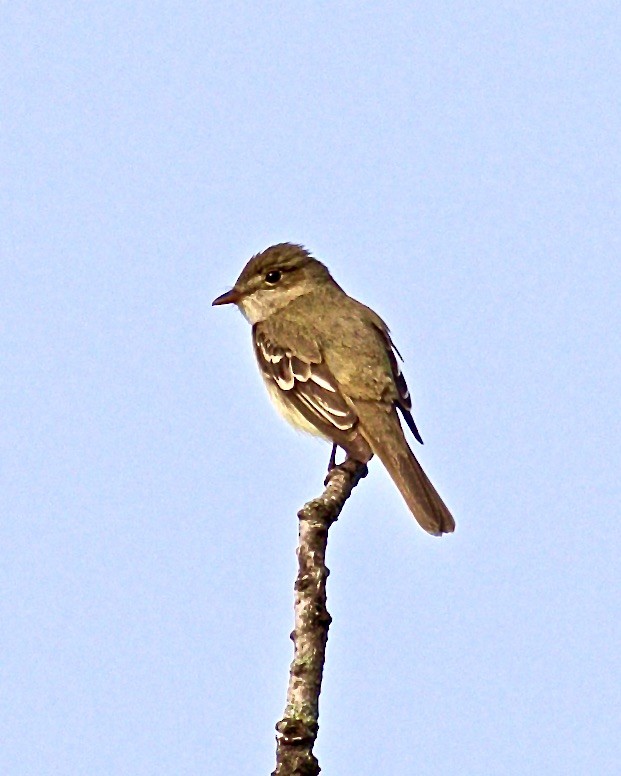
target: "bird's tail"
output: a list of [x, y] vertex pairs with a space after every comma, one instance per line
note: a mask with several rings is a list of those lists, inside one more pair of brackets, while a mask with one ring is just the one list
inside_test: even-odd
[[434, 535], [453, 532], [455, 527], [454, 519], [409, 447], [404, 435], [395, 408], [382, 406], [376, 402], [356, 401], [355, 405], [360, 421], [360, 430], [373, 451], [380, 459], [396, 485], [413, 515], [424, 530]]

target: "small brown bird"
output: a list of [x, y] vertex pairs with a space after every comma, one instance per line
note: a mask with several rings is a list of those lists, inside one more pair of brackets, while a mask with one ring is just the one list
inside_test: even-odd
[[327, 268], [300, 245], [282, 243], [271, 247], [251, 258], [231, 290], [215, 299], [213, 305], [235, 303], [252, 325], [254, 349], [260, 371], [275, 406], [292, 425], [333, 442], [332, 466], [337, 445], [346, 452], [347, 460], [366, 464], [375, 453], [381, 460], [419, 524], [432, 535], [452, 532], [455, 527], [453, 517], [423, 470], [407, 443], [398, 416], [399, 411], [416, 439], [422, 440], [412, 416], [410, 394], [398, 364], [398, 352], [382, 319], [370, 309], [347, 295], [331, 276]]

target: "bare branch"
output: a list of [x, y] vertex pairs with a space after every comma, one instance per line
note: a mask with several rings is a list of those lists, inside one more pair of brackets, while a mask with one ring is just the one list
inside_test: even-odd
[[349, 460], [329, 473], [323, 495], [309, 502], [299, 511], [298, 575], [295, 584], [295, 628], [291, 636], [294, 643], [294, 657], [291, 665], [286, 707], [283, 718], [276, 724], [277, 736], [276, 768], [271, 776], [317, 776], [321, 770], [312, 750], [318, 733], [319, 699], [328, 633], [331, 618], [326, 608], [326, 582], [329, 571], [325, 564], [325, 558], [329, 528], [336, 520], [357, 482], [368, 473], [366, 465]]

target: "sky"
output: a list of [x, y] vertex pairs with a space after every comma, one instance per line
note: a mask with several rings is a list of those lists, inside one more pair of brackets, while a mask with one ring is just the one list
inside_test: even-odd
[[249, 326], [233, 308], [211, 308], [211, 300], [231, 286], [248, 258], [274, 242], [300, 242], [327, 264], [342, 287], [386, 318], [401, 354], [425, 446], [415, 452], [457, 518], [456, 534], [436, 540], [420, 530], [377, 460], [330, 531], [328, 605], [332, 615], [316, 752], [324, 773], [489, 776], [617, 774], [621, 771], [621, 586], [619, 582], [621, 247], [621, 10], [616, 2], [480, 2], [120, 3], [4, 3], [1, 13], [0, 287], [0, 771], [7, 776], [146, 776], [270, 773], [274, 766], [274, 725], [283, 713], [290, 658], [298, 508], [321, 491], [330, 446], [292, 431], [272, 410], [253, 360]]

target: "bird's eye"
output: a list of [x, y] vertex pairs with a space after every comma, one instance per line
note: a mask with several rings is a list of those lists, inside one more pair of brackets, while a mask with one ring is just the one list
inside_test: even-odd
[[274, 270], [266, 273], [265, 277], [265, 281], [269, 284], [275, 284], [279, 282], [282, 276], [282, 272], [278, 270]]

